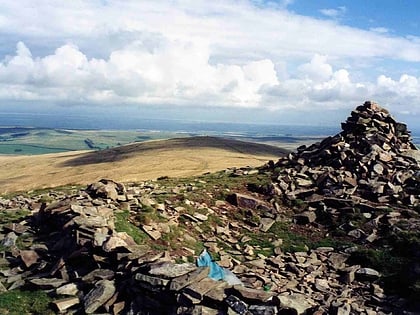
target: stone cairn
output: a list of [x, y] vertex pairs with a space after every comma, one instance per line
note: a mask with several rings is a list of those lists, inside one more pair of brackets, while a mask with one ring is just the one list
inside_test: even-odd
[[302, 146], [298, 148], [296, 153], [292, 153], [275, 163], [270, 163], [270, 167], [275, 173], [274, 183], [277, 196], [280, 195], [287, 201], [299, 199], [307, 202], [329, 204], [340, 206], [348, 206], [357, 203], [372, 203], [389, 204], [413, 208], [419, 205], [420, 193], [420, 168], [417, 160], [413, 157], [418, 151], [411, 141], [410, 133], [405, 124], [396, 122], [389, 112], [372, 102], [366, 102], [361, 106], [357, 107], [342, 125], [342, 132], [334, 136], [325, 138], [322, 142], [308, 146]]

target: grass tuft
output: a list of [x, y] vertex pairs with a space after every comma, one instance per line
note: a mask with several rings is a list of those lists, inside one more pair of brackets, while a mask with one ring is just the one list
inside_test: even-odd
[[49, 315], [54, 313], [50, 308], [49, 310], [49, 305], [52, 300], [45, 291], [29, 291], [13, 290], [0, 294], [0, 314], [15, 315], [23, 315], [27, 314], [42, 315]]

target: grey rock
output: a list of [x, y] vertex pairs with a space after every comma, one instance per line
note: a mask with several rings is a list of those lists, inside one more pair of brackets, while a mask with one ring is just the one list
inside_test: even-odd
[[276, 221], [270, 218], [263, 217], [262, 219], [261, 217], [259, 229], [263, 232], [267, 232], [272, 226], [275, 222]]
[[38, 261], [39, 257], [39, 256], [36, 251], [32, 250], [21, 250], [20, 253], [21, 260], [23, 261], [24, 265], [28, 268], [30, 267]]
[[229, 295], [225, 300], [225, 301], [234, 312], [241, 315], [246, 314], [248, 307], [248, 305], [235, 296], [233, 295]]
[[139, 273], [138, 272], [135, 276], [135, 280], [148, 284], [145, 288], [148, 288], [155, 289], [159, 290], [167, 286], [169, 282], [169, 280], [160, 278], [158, 277], [150, 276], [145, 274]]
[[257, 209], [259, 205], [260, 206], [264, 203], [260, 200], [252, 196], [247, 195], [238, 193], [234, 193], [236, 194], [231, 195], [228, 197], [228, 201], [237, 206], [241, 208], [250, 209]]
[[80, 303], [80, 301], [78, 297], [67, 297], [69, 298], [65, 298], [58, 300], [53, 301], [52, 303], [59, 313], [61, 313], [65, 311], [71, 307]]
[[196, 270], [179, 277], [175, 278], [171, 281], [169, 286], [170, 290], [174, 291], [178, 291], [194, 282], [197, 282], [203, 279], [208, 276], [209, 272], [209, 267], [198, 267]]
[[304, 211], [303, 213], [297, 214], [293, 216], [294, 222], [298, 224], [306, 224], [311, 223], [315, 221], [317, 217], [316, 218], [316, 213], [312, 211]]
[[16, 245], [16, 241], [18, 237], [14, 232], [9, 232], [0, 243], [0, 245], [4, 246], [5, 247], [11, 247]]
[[266, 302], [272, 298], [273, 294], [272, 293], [261, 290], [249, 288], [242, 285], [234, 285], [233, 288], [235, 295], [239, 296], [244, 300], [255, 303], [256, 302]]
[[197, 269], [197, 267], [195, 264], [189, 263], [176, 264], [168, 262], [165, 262], [161, 263], [155, 263], [150, 265], [149, 275], [150, 274], [156, 276], [158, 276], [168, 278], [175, 278], [184, 275]]
[[28, 281], [33, 284], [42, 289], [46, 289], [57, 288], [63, 285], [66, 281], [61, 279], [51, 278], [40, 278], [36, 279], [32, 279]]
[[80, 291], [75, 283], [69, 283], [67, 284], [66, 284], [57, 288], [56, 290], [56, 294], [59, 295], [78, 295], [76, 294]]
[[371, 268], [361, 268], [356, 271], [356, 278], [360, 280], [364, 280], [371, 281], [378, 279], [380, 277], [380, 273], [377, 271]]
[[283, 308], [289, 309], [295, 311], [297, 315], [301, 315], [306, 314], [307, 311], [313, 307], [317, 304], [309, 297], [299, 293], [293, 293], [291, 294], [282, 294], [277, 296], [277, 299], [278, 297], [280, 303], [280, 307]]
[[205, 294], [211, 290], [224, 286], [224, 283], [221, 281], [216, 281], [210, 278], [205, 278], [199, 281], [195, 282], [194, 282], [185, 288], [184, 288], [183, 292], [186, 293], [192, 297], [197, 299], [202, 300]]
[[254, 315], [273, 315], [278, 314], [278, 310], [276, 306], [266, 305], [250, 305], [248, 308], [248, 312]]
[[84, 309], [87, 314], [92, 314], [108, 301], [114, 294], [116, 290], [115, 286], [113, 281], [107, 280], [101, 280], [96, 283], [94, 288], [84, 297], [83, 301]]

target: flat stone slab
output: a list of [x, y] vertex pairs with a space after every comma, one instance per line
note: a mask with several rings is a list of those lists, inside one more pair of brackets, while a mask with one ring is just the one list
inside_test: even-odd
[[138, 272], [135, 276], [135, 280], [149, 284], [151, 288], [165, 287], [168, 285], [169, 281], [170, 280], [160, 278], [158, 277], [150, 276], [145, 274], [139, 273]]
[[37, 262], [39, 258], [39, 256], [36, 251], [32, 250], [22, 250], [21, 249], [20, 254], [21, 259], [27, 268], [28, 268]]
[[33, 284], [42, 289], [46, 289], [57, 288], [61, 286], [66, 283], [66, 281], [61, 279], [53, 278], [40, 278], [36, 279], [32, 279], [28, 281]]
[[70, 298], [65, 298], [58, 300], [52, 302], [52, 303], [59, 312], [61, 313], [68, 309], [69, 308], [80, 303], [80, 301], [78, 297], [68, 297]]
[[265, 302], [269, 300], [273, 297], [273, 294], [262, 290], [254, 289], [250, 288], [240, 285], [236, 285], [232, 288], [245, 300], [248, 300], [254, 302]]
[[211, 290], [224, 285], [225, 284], [221, 281], [216, 281], [210, 278], [207, 277], [197, 282], [195, 282], [186, 287], [183, 291], [184, 292], [193, 297], [197, 299], [202, 300], [205, 294]]
[[163, 262], [165, 263], [157, 263], [150, 266], [149, 274], [156, 276], [159, 276], [167, 278], [175, 278], [184, 275], [197, 269], [197, 267], [195, 264], [189, 263], [176, 264], [168, 262]]
[[90, 291], [88, 293], [85, 297], [83, 302], [85, 311], [88, 314], [94, 313], [97, 309], [106, 303], [114, 294], [116, 290], [115, 286], [113, 281], [105, 280], [101, 280], [96, 283], [94, 288]]
[[182, 276], [173, 279], [170, 284], [169, 288], [173, 291], [178, 291], [194, 282], [197, 282], [203, 279], [208, 276], [209, 272], [209, 267], [198, 267], [196, 270]]

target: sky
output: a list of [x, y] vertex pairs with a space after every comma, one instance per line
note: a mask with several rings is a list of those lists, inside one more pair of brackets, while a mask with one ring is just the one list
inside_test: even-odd
[[151, 1], [129, 0], [18, 0], [1, 0], [0, 5], [0, 111], [31, 112], [114, 112], [120, 115], [138, 115], [179, 119], [290, 124], [332, 125], [344, 120], [352, 109], [368, 100], [373, 100], [390, 110], [394, 116], [411, 124], [420, 123], [420, 21], [418, 17], [420, 2], [412, 0], [316, 0], [227, 0], [219, 1], [183, 0]]

